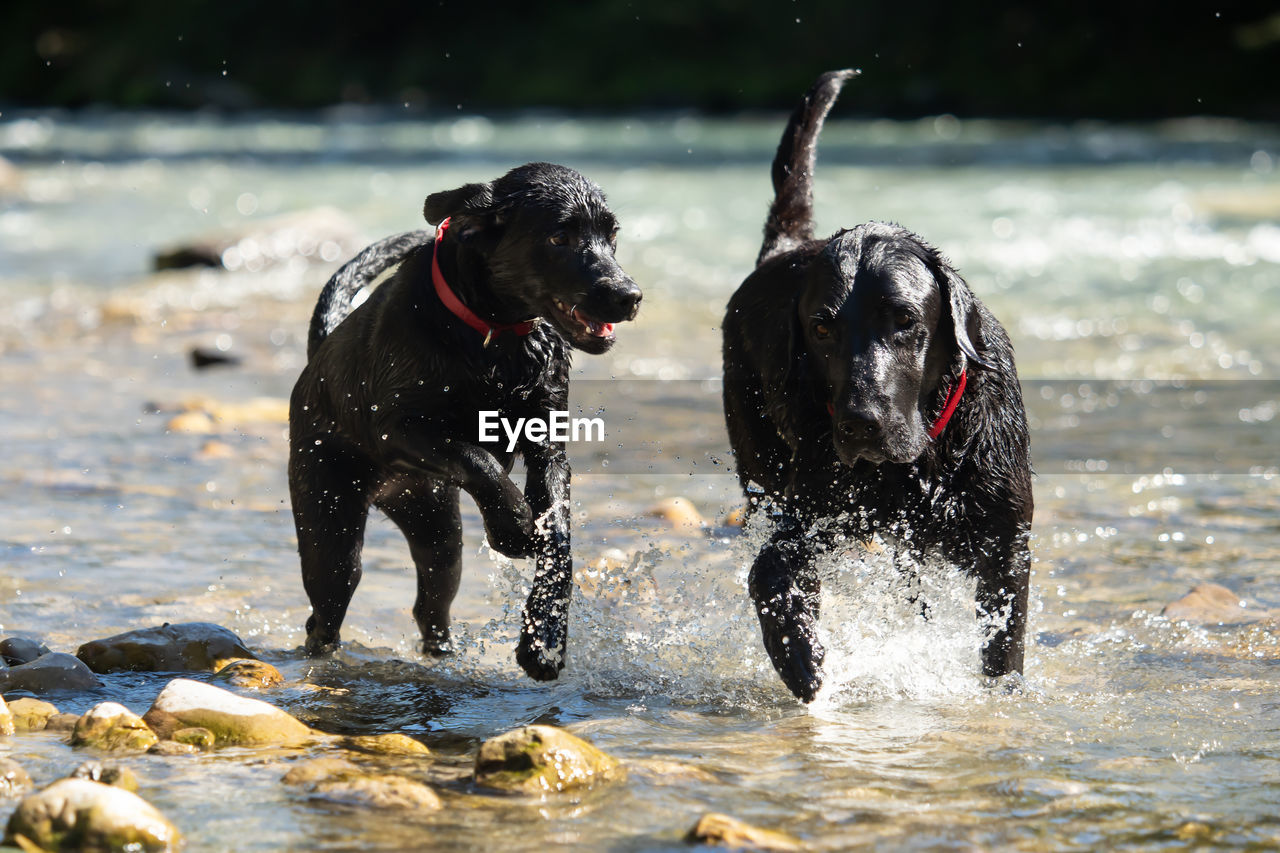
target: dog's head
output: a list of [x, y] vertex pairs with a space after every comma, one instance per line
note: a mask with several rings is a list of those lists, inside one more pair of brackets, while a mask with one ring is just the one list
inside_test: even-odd
[[918, 458], [928, 444], [928, 429], [940, 411], [946, 383], [968, 365], [985, 365], [979, 312], [969, 288], [938, 253], [912, 233], [897, 226], [873, 223], [836, 234], [810, 265], [808, 281], [798, 296], [791, 334], [794, 371], [828, 407], [835, 451], [846, 466], [859, 461], [907, 463]]
[[450, 216], [450, 234], [483, 257], [496, 298], [526, 317], [539, 315], [552, 323], [574, 347], [592, 353], [604, 353], [615, 341], [613, 324], [635, 318], [643, 294], [615, 260], [618, 223], [599, 188], [573, 169], [546, 163], [533, 163], [515, 168], [496, 181], [470, 184], [428, 196], [424, 208], [425, 217], [433, 226]]

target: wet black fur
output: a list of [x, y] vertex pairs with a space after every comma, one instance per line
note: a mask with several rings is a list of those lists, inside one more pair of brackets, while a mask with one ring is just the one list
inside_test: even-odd
[[[983, 672], [993, 677], [1022, 670], [1030, 558], [1028, 538], [1033, 508], [1027, 427], [1010, 341], [1003, 328], [941, 255], [912, 232], [894, 225], [870, 223], [815, 241], [812, 229], [812, 178], [818, 133], [849, 72], [831, 72], [820, 78], [791, 116], [772, 167], [775, 195], [756, 268], [730, 300], [724, 324], [724, 405], [739, 478], [749, 498], [762, 490], [779, 518], [776, 529], [753, 563], [748, 581], [770, 658], [786, 685], [802, 700], [811, 701], [821, 685], [822, 648], [815, 635], [819, 587], [812, 560], [839, 534], [864, 537], [878, 532], [918, 559], [936, 553], [976, 576], [978, 610], [1008, 616], [982, 649]], [[969, 381], [953, 417], [936, 441], [926, 436], [962, 369]]]
[[[460, 580], [462, 536], [458, 490], [468, 491], [481, 511], [491, 547], [511, 557], [536, 557], [537, 565], [517, 651], [518, 662], [535, 680], [555, 679], [564, 662], [572, 568], [570, 552], [569, 465], [563, 443], [521, 441], [516, 453], [506, 452], [506, 436], [498, 444], [479, 442], [478, 411], [497, 410], [504, 418], [546, 418], [552, 410], [566, 410], [571, 347], [603, 353], [612, 343], [556, 308], [557, 300], [605, 323], [633, 319], [642, 294], [613, 258], [617, 224], [598, 188], [572, 169], [539, 162], [516, 168], [501, 178], [430, 195], [423, 212], [431, 225], [452, 217], [439, 249], [443, 276], [463, 303], [485, 320], [508, 324], [538, 317], [528, 336], [499, 333], [488, 342], [444, 307], [431, 284], [432, 233], [411, 231], [370, 246], [328, 282], [312, 315], [307, 362], [291, 398], [289, 478], [304, 584], [313, 612], [307, 623], [306, 651], [316, 656], [337, 647], [340, 627], [361, 574], [361, 549], [368, 510], [376, 505], [405, 533], [417, 572], [417, 596], [413, 609], [428, 654], [449, 650], [449, 610]], [[398, 262], [401, 266], [353, 311], [353, 296]], [[527, 477], [523, 492], [509, 477], [517, 452], [526, 461]]]

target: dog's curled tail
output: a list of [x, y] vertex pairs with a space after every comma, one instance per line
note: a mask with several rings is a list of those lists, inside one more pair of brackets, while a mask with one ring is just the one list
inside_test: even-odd
[[353, 310], [353, 298], [363, 289], [371, 285], [383, 272], [399, 263], [415, 249], [432, 241], [435, 232], [427, 230], [415, 230], [388, 237], [367, 247], [340, 268], [328, 281], [322, 290], [312, 315], [309, 329], [307, 352], [309, 360], [320, 344]]
[[784, 131], [772, 165], [772, 180], [775, 196], [765, 224], [763, 245], [757, 260], [757, 266], [773, 255], [790, 249], [813, 238], [813, 207], [812, 180], [816, 157], [817, 140], [825, 119], [837, 99], [845, 81], [860, 74], [859, 70], [845, 69], [822, 74], [794, 110]]

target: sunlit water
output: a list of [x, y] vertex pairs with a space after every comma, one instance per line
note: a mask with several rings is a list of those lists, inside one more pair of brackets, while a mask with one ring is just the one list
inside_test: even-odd
[[[945, 251], [1012, 333], [1025, 386], [1037, 465], [1033, 608], [1025, 681], [992, 689], [979, 678], [970, 584], [943, 566], [925, 566], [911, 593], [884, 552], [853, 547], [823, 566], [827, 688], [808, 708], [793, 701], [770, 670], [745, 593], [745, 571], [764, 531], [719, 524], [741, 502], [718, 409], [719, 322], [727, 296], [751, 268], [769, 195], [768, 165], [783, 117], [419, 122], [367, 114], [223, 119], [106, 115], [0, 118], [0, 153], [22, 169], [23, 185], [0, 198], [0, 436], [0, 627], [69, 652], [88, 639], [165, 621], [211, 620], [231, 627], [293, 682], [265, 696], [328, 732], [409, 732], [437, 751], [434, 765], [391, 764], [437, 783], [448, 807], [425, 818], [382, 818], [303, 800], [279, 783], [295, 752], [229, 750], [196, 758], [132, 758], [146, 797], [178, 822], [194, 849], [670, 849], [705, 810], [794, 833], [812, 847], [1096, 849], [1280, 844], [1280, 712], [1275, 701], [1280, 525], [1277, 521], [1280, 265], [1280, 137], [1274, 129], [1207, 121], [1139, 128], [1021, 126], [939, 119], [907, 124], [831, 122], [824, 137], [817, 181], [820, 231], [875, 218], [908, 225]], [[348, 646], [330, 662], [310, 663], [297, 653], [306, 614], [284, 484], [285, 432], [280, 422], [230, 422], [212, 437], [165, 429], [181, 402], [203, 396], [224, 405], [286, 396], [301, 365], [309, 306], [339, 255], [317, 246], [312, 259], [236, 272], [148, 272], [152, 250], [176, 240], [324, 204], [342, 210], [368, 238], [419, 226], [422, 197], [538, 158], [578, 167], [604, 187], [623, 224], [619, 258], [647, 292], [642, 313], [606, 358], [578, 357], [576, 397], [585, 409], [603, 408], [610, 441], [574, 447], [575, 590], [569, 665], [559, 683], [533, 684], [511, 657], [529, 570], [481, 549], [477, 513], [467, 503], [467, 574], [454, 610], [460, 653], [438, 664], [416, 654], [407, 548], [385, 520], [370, 525], [363, 580], [343, 630]], [[545, 800], [477, 798], [464, 777], [477, 740], [533, 720], [565, 725], [631, 764], [630, 780], [607, 790]], [[1248, 624], [1197, 626], [1160, 617], [1161, 608], [1203, 580], [1231, 587], [1258, 617]], [[84, 759], [50, 734], [0, 744], [41, 782], [54, 779]], [[166, 676], [110, 676], [104, 689], [57, 700], [77, 712], [106, 697], [145, 711]], [[690, 498], [709, 526], [681, 530], [644, 514], [656, 500]], [[244, 365], [196, 373], [186, 365], [190, 347], [228, 348]]]

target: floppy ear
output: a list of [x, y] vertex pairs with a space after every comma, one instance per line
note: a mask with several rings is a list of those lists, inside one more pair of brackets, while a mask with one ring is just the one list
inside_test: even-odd
[[989, 368], [993, 365], [979, 352], [986, 347], [981, 332], [981, 316], [974, 297], [968, 286], [948, 264], [939, 260], [935, 275], [941, 294], [945, 312], [949, 315], [957, 346], [968, 360], [980, 366]]
[[784, 348], [781, 354], [783, 360], [782, 371], [777, 384], [765, 383], [765, 408], [781, 433], [793, 439], [804, 434], [800, 412], [806, 409], [802, 406], [793, 405], [799, 401], [814, 398], [808, 346], [799, 314], [798, 298], [791, 302], [788, 317], [781, 321], [786, 323], [787, 330]]
[[456, 189], [434, 193], [427, 197], [424, 204], [424, 217], [429, 224], [437, 225], [446, 218], [468, 212], [479, 212], [489, 209], [493, 204], [492, 184], [488, 183], [470, 183]]
[[428, 196], [424, 204], [424, 216], [429, 224], [437, 225], [446, 218], [451, 218], [450, 233], [462, 242], [472, 244], [484, 249], [493, 249], [500, 237], [500, 229], [506, 219], [504, 206], [496, 201], [491, 183], [470, 183], [456, 189], [435, 193]]

